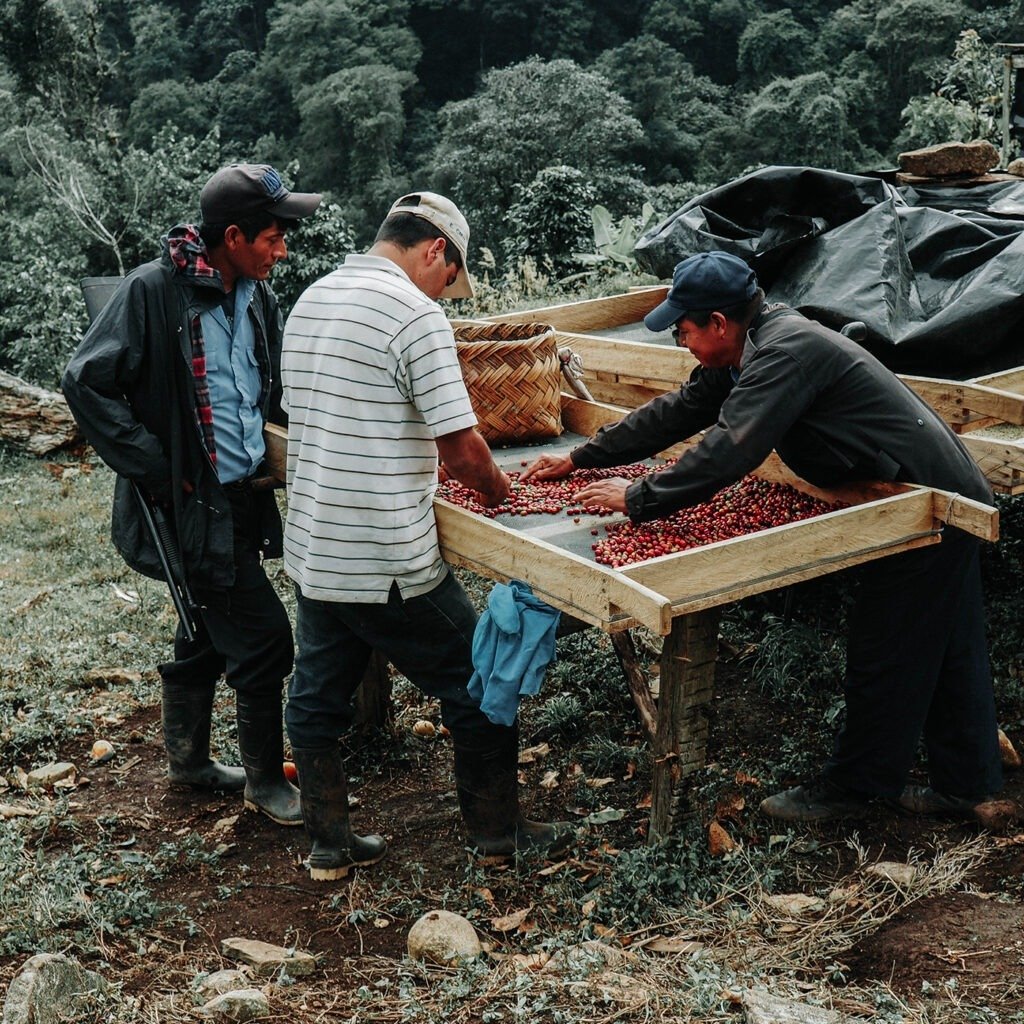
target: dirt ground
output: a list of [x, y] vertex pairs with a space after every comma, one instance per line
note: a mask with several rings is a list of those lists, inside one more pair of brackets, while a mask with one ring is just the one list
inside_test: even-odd
[[[195, 832], [228, 848], [215, 865], [182, 865], [156, 888], [163, 903], [181, 906], [180, 924], [168, 923], [146, 934], [146, 948], [130, 946], [111, 933], [108, 960], [121, 964], [124, 991], [148, 1001], [185, 991], [197, 971], [233, 966], [219, 957], [219, 941], [234, 935], [312, 951], [322, 967], [315, 987], [296, 986], [293, 998], [304, 1019], [333, 1020], [331, 991], [350, 991], [379, 977], [381, 965], [403, 958], [412, 903], [426, 904], [468, 876], [451, 779], [451, 747], [440, 737], [391, 762], [385, 774], [366, 776], [354, 791], [361, 805], [352, 812], [354, 828], [387, 836], [390, 852], [382, 864], [343, 883], [314, 884], [298, 864], [307, 847], [303, 830], [283, 828], [243, 809], [240, 798], [169, 789], [165, 781], [158, 708], [144, 706], [108, 734], [120, 753], [109, 765], [83, 769], [71, 801], [78, 832], [85, 837], [99, 831], [143, 854]], [[931, 991], [999, 1008], [1007, 1020], [1024, 1008], [1024, 836], [1008, 836], [970, 880], [973, 891], [958, 891], [917, 902], [840, 957], [848, 984], [881, 980], [909, 999]], [[787, 730], [787, 721], [751, 702], [742, 676], [723, 665], [719, 673], [709, 758], [725, 765]], [[965, 825], [911, 819], [884, 808], [855, 826], [862, 847], [893, 860], [977, 833]], [[533, 872], [488, 865], [483, 872], [494, 915], [543, 902], [545, 879]], [[566, 815], [565, 799], [536, 787], [543, 767], [524, 767], [524, 794], [536, 815]], [[836, 873], [849, 866], [848, 825], [828, 825], [808, 832], [836, 861]], [[641, 806], [615, 825], [611, 837], [619, 848], [642, 843], [647, 819]], [[644, 801], [632, 782], [617, 780], [608, 795], [614, 806], [633, 807]], [[1024, 772], [1007, 774], [1007, 795], [1024, 802]], [[63, 758], [84, 766], [91, 738], [61, 753]], [[0, 959], [0, 981], [5, 985], [24, 958]], [[583, 870], [588, 852], [584, 846], [563, 870]], [[749, 816], [762, 794], [752, 793], [747, 803]], [[1010, 734], [1023, 747], [1024, 733]], [[500, 948], [507, 936], [491, 936]]]

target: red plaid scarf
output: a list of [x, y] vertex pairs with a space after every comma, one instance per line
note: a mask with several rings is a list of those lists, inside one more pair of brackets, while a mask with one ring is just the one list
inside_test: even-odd
[[[213, 414], [206, 368], [205, 344], [202, 332], [200, 315], [196, 314], [189, 324], [196, 417], [203, 441], [212, 464], [216, 467], [217, 458], [213, 424]], [[179, 225], [172, 229], [164, 239], [170, 259], [178, 272], [189, 278], [219, 279], [219, 272], [207, 262], [207, 249], [195, 225]]]

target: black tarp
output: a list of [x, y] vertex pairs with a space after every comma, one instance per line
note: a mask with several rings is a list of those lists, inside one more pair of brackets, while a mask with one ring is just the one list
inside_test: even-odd
[[642, 269], [668, 279], [677, 261], [695, 252], [720, 248], [740, 256], [753, 266], [771, 301], [783, 302], [834, 328], [859, 319], [868, 326], [867, 346], [896, 371], [948, 376], [971, 376], [1024, 364], [1024, 182], [999, 182], [971, 187], [897, 187], [881, 178], [800, 167], [768, 167], [696, 197], [639, 239], [634, 253]]

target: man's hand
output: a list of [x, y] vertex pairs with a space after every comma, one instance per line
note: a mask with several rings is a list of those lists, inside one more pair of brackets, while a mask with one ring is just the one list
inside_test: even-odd
[[532, 478], [542, 481], [563, 479], [575, 470], [575, 466], [569, 456], [560, 456], [545, 454], [536, 459], [520, 476], [520, 482], [525, 482]]
[[499, 470], [499, 476], [495, 481], [495, 486], [487, 492], [478, 491], [480, 503], [488, 507], [496, 507], [506, 500], [510, 493], [511, 487], [511, 482], [507, 474]]
[[621, 513], [627, 513], [626, 491], [630, 484], [628, 480], [621, 478], [610, 478], [593, 482], [574, 495], [573, 500], [586, 508], [605, 507]]

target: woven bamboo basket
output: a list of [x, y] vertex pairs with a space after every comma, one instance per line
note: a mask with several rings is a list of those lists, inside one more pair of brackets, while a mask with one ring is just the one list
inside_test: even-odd
[[510, 443], [559, 436], [562, 431], [560, 398], [561, 376], [554, 329], [548, 325], [511, 323], [506, 322], [457, 327], [454, 331], [458, 356], [469, 395], [478, 420], [478, 428], [488, 443]]

